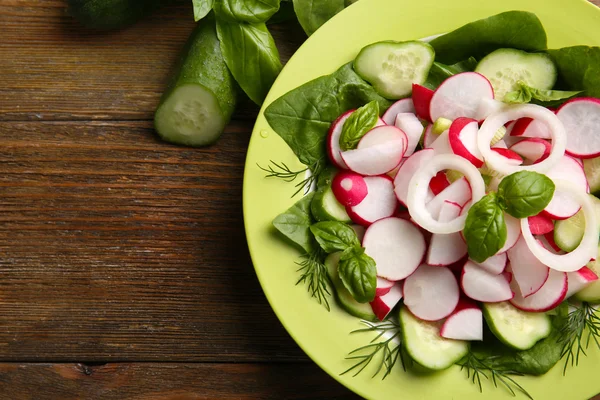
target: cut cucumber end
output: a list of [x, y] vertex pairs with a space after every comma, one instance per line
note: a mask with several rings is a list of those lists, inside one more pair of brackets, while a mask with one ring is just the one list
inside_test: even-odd
[[551, 332], [552, 326], [549, 316], [544, 313], [537, 313], [521, 311], [508, 302], [501, 302], [499, 303], [483, 303], [483, 310], [484, 317], [492, 333], [502, 342], [508, 346], [521, 350], [526, 350], [532, 347], [540, 340], [548, 336]]
[[311, 203], [311, 211], [315, 219], [319, 221], [328, 221], [351, 222], [351, 220], [344, 206], [338, 202], [330, 186], [318, 190]]
[[216, 97], [209, 89], [199, 84], [185, 84], [176, 87], [166, 95], [156, 111], [154, 121], [157, 132], [164, 140], [172, 143], [191, 146], [202, 146], [214, 143], [220, 137], [226, 124]]
[[[585, 229], [585, 218], [581, 209], [577, 214], [565, 220], [555, 221], [554, 240], [557, 246], [563, 251], [570, 252], [576, 249], [579, 245], [583, 237]], [[600, 199], [592, 195], [589, 195], [595, 207], [597, 223], [600, 223]]]
[[600, 193], [600, 156], [595, 158], [587, 159], [583, 160], [585, 174], [587, 178], [590, 188], [590, 192], [596, 194]]

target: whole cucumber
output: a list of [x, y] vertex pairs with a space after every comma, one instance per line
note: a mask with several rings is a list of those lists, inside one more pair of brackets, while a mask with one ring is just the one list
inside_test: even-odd
[[106, 30], [123, 28], [132, 24], [153, 11], [164, 1], [162, 0], [68, 0], [68, 10], [69, 14], [76, 18], [81, 24], [89, 28]]

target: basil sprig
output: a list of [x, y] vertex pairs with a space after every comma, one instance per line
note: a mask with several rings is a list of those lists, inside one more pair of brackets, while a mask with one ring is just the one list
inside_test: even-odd
[[499, 205], [509, 214], [517, 218], [524, 218], [536, 215], [542, 211], [549, 203], [554, 195], [555, 187], [553, 181], [543, 174], [529, 171], [520, 171], [504, 178], [499, 185], [498, 190]]
[[358, 143], [363, 136], [376, 125], [379, 115], [379, 105], [377, 101], [371, 101], [353, 112], [344, 123], [340, 137], [339, 143], [341, 149], [345, 151], [348, 150], [355, 149]]

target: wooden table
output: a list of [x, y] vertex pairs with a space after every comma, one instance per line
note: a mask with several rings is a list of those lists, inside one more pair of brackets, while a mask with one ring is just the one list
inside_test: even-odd
[[[81, 28], [66, 14], [63, 0], [1, 0], [0, 15], [0, 399], [178, 399], [229, 398], [234, 399], [357, 398], [310, 362], [280, 325], [259, 287], [246, 247], [242, 219], [242, 176], [246, 150], [257, 108], [244, 102], [220, 141], [208, 149], [189, 149], [161, 143], [152, 131], [152, 115], [178, 52], [194, 25], [189, 0], [183, 0], [128, 29], [113, 33], [94, 33]], [[273, 28], [285, 60], [305, 38], [297, 25]]]

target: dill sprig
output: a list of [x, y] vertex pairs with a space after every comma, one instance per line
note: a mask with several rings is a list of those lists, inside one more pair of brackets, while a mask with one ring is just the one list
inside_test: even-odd
[[380, 323], [374, 323], [365, 320], [361, 321], [368, 327], [350, 332], [352, 333], [373, 332], [378, 332], [378, 335], [366, 345], [351, 351], [346, 359], [351, 360], [356, 360], [355, 364], [340, 374], [343, 375], [354, 370], [354, 376], [360, 374], [378, 355], [382, 355], [376, 360], [379, 364], [373, 376], [374, 377], [383, 370], [384, 372], [382, 379], [385, 379], [391, 372], [399, 359], [403, 368], [406, 372], [406, 355], [401, 345], [401, 330], [400, 325], [396, 321], [390, 320]]
[[319, 172], [320, 172], [320, 164], [317, 163], [311, 167], [307, 167], [299, 170], [294, 171], [288, 166], [284, 162], [278, 163], [270, 159], [270, 163], [266, 168], [256, 164], [259, 168], [268, 173], [264, 176], [267, 178], [273, 177], [281, 179], [287, 182], [292, 182], [302, 175], [309, 171], [313, 172], [310, 175], [294, 185], [297, 189], [291, 197], [295, 197], [298, 193], [306, 194], [316, 180]]
[[587, 356], [586, 352], [592, 340], [600, 349], [600, 344], [599, 340], [600, 334], [600, 318], [596, 314], [596, 309], [587, 302], [583, 302], [569, 311], [565, 321], [560, 331], [560, 335], [558, 343], [562, 345], [561, 358], [565, 357], [565, 362], [562, 374], [566, 374], [566, 370], [569, 365], [574, 366], [578, 365], [580, 354]]
[[307, 285], [307, 289], [311, 296], [315, 298], [319, 304], [322, 304], [330, 312], [330, 307], [327, 297], [331, 296], [328, 286], [329, 286], [329, 279], [327, 273], [326, 267], [323, 262], [324, 256], [323, 251], [319, 249], [317, 250], [303, 255], [301, 261], [295, 263], [301, 267], [297, 271], [302, 273], [296, 285], [303, 283]]
[[523, 376], [523, 374], [515, 371], [505, 370], [498, 369], [489, 364], [496, 356], [481, 359], [470, 351], [467, 356], [457, 364], [461, 366], [461, 370], [466, 370], [467, 376], [472, 382], [478, 386], [480, 393], [483, 393], [482, 382], [482, 377], [492, 382], [496, 388], [500, 385], [504, 386], [514, 398], [519, 391], [528, 398], [533, 400], [532, 396], [519, 384], [511, 376]]

